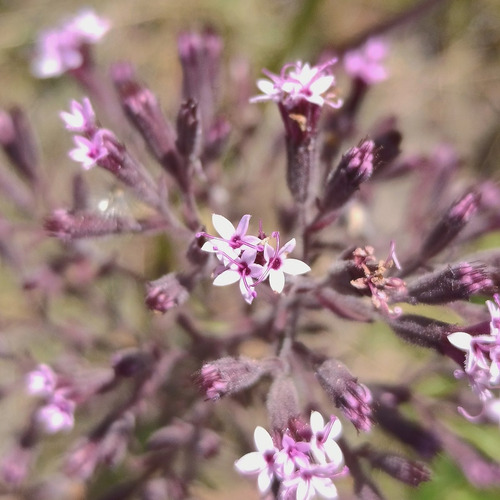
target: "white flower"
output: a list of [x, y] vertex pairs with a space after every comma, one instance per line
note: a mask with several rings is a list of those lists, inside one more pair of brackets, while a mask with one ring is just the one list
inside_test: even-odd
[[74, 416], [75, 404], [72, 400], [68, 399], [62, 394], [56, 392], [48, 404], [41, 407], [37, 412], [36, 417], [37, 421], [41, 424], [46, 432], [52, 434], [61, 431], [68, 431], [72, 429], [74, 424]]
[[341, 435], [342, 429], [340, 420], [333, 416], [326, 425], [322, 415], [316, 411], [312, 411], [310, 419], [310, 425], [313, 435], [310, 441], [311, 448], [311, 452], [319, 464], [332, 463], [339, 467], [343, 462], [343, 455], [341, 449], [335, 440]]
[[28, 392], [33, 395], [46, 397], [52, 394], [56, 386], [56, 376], [52, 369], [48, 365], [40, 364], [37, 368], [26, 375], [26, 384]]
[[264, 255], [267, 265], [267, 271], [266, 276], [268, 275], [271, 288], [277, 293], [282, 293], [285, 283], [285, 278], [284, 274], [295, 275], [304, 274], [312, 269], [302, 261], [295, 259], [290, 259], [286, 256], [295, 249], [296, 241], [294, 238], [280, 248], [279, 243], [279, 233], [272, 233], [277, 241], [277, 248], [275, 249], [266, 243], [264, 250]]
[[261, 494], [267, 493], [270, 489], [273, 481], [275, 469], [275, 459], [278, 451], [274, 444], [270, 435], [264, 428], [257, 426], [254, 432], [254, 439], [255, 445], [258, 451], [248, 453], [235, 462], [235, 468], [241, 473], [247, 475], [258, 475], [258, 487]]

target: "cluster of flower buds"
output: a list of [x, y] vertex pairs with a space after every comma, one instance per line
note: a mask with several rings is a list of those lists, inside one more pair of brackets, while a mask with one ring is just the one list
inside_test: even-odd
[[340, 421], [332, 415], [326, 425], [320, 412], [312, 411], [309, 424], [296, 425], [294, 429], [288, 428], [281, 436], [277, 435], [274, 440], [268, 432], [260, 426], [256, 427], [254, 434], [254, 440], [257, 451], [246, 454], [235, 463], [236, 468], [242, 475], [257, 476], [259, 491], [263, 494], [267, 493], [274, 487], [279, 487], [280, 498], [287, 499], [308, 500], [318, 495], [324, 498], [337, 498], [337, 490], [333, 480], [346, 474], [348, 469], [343, 465], [344, 460], [342, 451], [336, 441], [340, 435], [342, 430]]
[[500, 397], [494, 393], [500, 388], [500, 297], [497, 293], [494, 297], [495, 302], [486, 301], [491, 317], [489, 325], [490, 332], [486, 334], [472, 335], [466, 332], [454, 332], [447, 337], [450, 343], [466, 353], [464, 369], [455, 371], [455, 377], [467, 379], [473, 391], [479, 398], [483, 406], [481, 413], [476, 416], [472, 416], [464, 409], [460, 407], [458, 411], [471, 421], [478, 421], [483, 415], [496, 422], [500, 422]]
[[38, 39], [32, 69], [34, 74], [40, 78], [47, 78], [59, 76], [66, 72], [78, 69], [88, 62], [88, 46], [97, 42], [108, 32], [110, 25], [108, 21], [98, 17], [92, 10], [84, 10], [74, 18], [65, 23], [59, 28], [43, 32]]
[[27, 391], [32, 395], [44, 398], [45, 404], [38, 408], [35, 418], [46, 432], [52, 434], [61, 431], [68, 431], [72, 429], [74, 424], [74, 413], [76, 405], [74, 401], [68, 397], [68, 392], [66, 388], [61, 385], [56, 374], [48, 365], [40, 364], [36, 369], [28, 373], [26, 377], [26, 383]]
[[276, 241], [275, 248], [268, 243], [270, 239], [260, 231], [259, 237], [247, 234], [249, 223], [251, 216], [247, 214], [242, 217], [236, 229], [227, 218], [217, 214], [213, 214], [212, 221], [214, 227], [220, 236], [213, 236], [204, 232], [197, 233], [197, 237], [204, 237], [208, 240], [204, 244], [201, 250], [215, 254], [221, 263], [216, 270], [213, 285], [218, 286], [224, 286], [239, 282], [240, 290], [245, 301], [250, 304], [257, 295], [255, 288], [269, 277], [269, 284], [274, 292], [281, 293], [285, 285], [285, 273], [293, 276], [303, 274], [310, 271], [310, 267], [300, 260], [286, 257], [295, 249], [296, 242], [293, 238], [281, 247], [280, 242], [280, 236], [278, 231], [273, 232], [271, 237]]

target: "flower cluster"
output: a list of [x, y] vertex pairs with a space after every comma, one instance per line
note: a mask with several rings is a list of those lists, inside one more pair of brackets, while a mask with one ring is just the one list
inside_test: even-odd
[[347, 52], [343, 59], [344, 67], [347, 74], [353, 78], [361, 79], [366, 85], [372, 85], [381, 82], [387, 78], [387, 71], [383, 64], [386, 58], [388, 50], [388, 45], [382, 38], [370, 38], [364, 45], [357, 49]]
[[335, 85], [335, 77], [329, 72], [329, 68], [338, 60], [334, 58], [318, 66], [311, 66], [307, 63], [303, 63], [299, 61], [285, 65], [282, 69], [280, 75], [278, 75], [266, 70], [263, 71], [269, 79], [259, 79], [257, 83], [258, 88], [263, 92], [263, 95], [253, 97], [250, 102], [271, 101], [289, 103], [293, 103], [303, 100], [310, 102], [321, 107], [325, 104], [333, 108], [338, 108], [342, 105], [342, 101], [336, 96], [334, 92], [329, 92], [331, 88]]
[[494, 390], [500, 389], [500, 297], [497, 293], [494, 297], [495, 302], [486, 301], [491, 316], [490, 327], [490, 333], [485, 335], [478, 335], [474, 336], [466, 332], [456, 332], [449, 335], [448, 339], [453, 345], [466, 353], [464, 370], [457, 370], [455, 374], [456, 378], [467, 377], [473, 391], [479, 398], [484, 406], [479, 416], [471, 416], [462, 407], [458, 410], [468, 419], [474, 421], [484, 414], [491, 419], [500, 422], [500, 398], [495, 397]]
[[255, 429], [254, 438], [257, 451], [248, 453], [234, 463], [236, 468], [243, 475], [257, 476], [259, 490], [263, 495], [269, 491], [275, 481], [279, 483], [280, 499], [308, 500], [319, 494], [323, 498], [337, 498], [337, 489], [331, 478], [339, 477], [347, 473], [347, 469], [343, 464], [343, 454], [336, 440], [341, 435], [341, 423], [335, 416], [331, 416], [326, 425], [322, 416], [319, 412], [313, 411], [310, 418], [310, 425], [293, 434], [288, 428], [281, 438], [281, 443], [277, 446], [268, 432], [263, 428], [259, 426]]
[[42, 364], [26, 375], [26, 383], [27, 391], [32, 395], [41, 397], [45, 399], [45, 404], [40, 407], [36, 413], [36, 420], [44, 429], [47, 433], [52, 434], [61, 431], [67, 431], [72, 429], [74, 424], [74, 412], [76, 404], [73, 400], [69, 398], [65, 388], [60, 386], [57, 376], [48, 365]]
[[281, 247], [279, 231], [272, 232], [272, 237], [276, 243], [275, 248], [268, 243], [270, 239], [263, 234], [259, 237], [247, 234], [249, 223], [251, 216], [247, 214], [242, 217], [236, 229], [227, 218], [217, 214], [213, 214], [212, 221], [214, 227], [220, 236], [213, 236], [204, 232], [197, 233], [197, 237], [204, 237], [208, 240], [203, 244], [202, 251], [214, 253], [222, 264], [216, 269], [213, 285], [218, 286], [224, 286], [239, 282], [240, 290], [246, 302], [250, 304], [257, 295], [255, 289], [257, 285], [269, 278], [269, 284], [274, 292], [281, 293], [285, 285], [285, 273], [291, 275], [299, 275], [310, 271], [310, 267], [300, 260], [287, 258], [288, 254], [294, 250], [296, 242], [293, 238]]
[[85, 47], [98, 41], [108, 32], [110, 25], [108, 21], [98, 17], [92, 10], [85, 10], [59, 28], [43, 32], [38, 39], [35, 51], [35, 57], [32, 68], [34, 74], [40, 78], [47, 78], [59, 76], [66, 72], [80, 68], [85, 63]]
[[105, 167], [110, 161], [112, 154], [117, 147], [117, 140], [112, 132], [106, 129], [99, 127], [96, 120], [95, 113], [89, 99], [85, 97], [81, 103], [74, 100], [71, 103], [71, 112], [64, 111], [59, 114], [65, 125], [66, 129], [79, 135], [74, 135], [74, 142], [76, 146], [69, 154], [70, 158], [77, 162], [81, 163], [83, 169], [88, 170], [95, 166], [98, 163]]

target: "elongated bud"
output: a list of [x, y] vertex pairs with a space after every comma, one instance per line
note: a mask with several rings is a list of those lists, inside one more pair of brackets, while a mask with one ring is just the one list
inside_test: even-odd
[[0, 144], [11, 161], [21, 175], [32, 184], [38, 180], [39, 170], [38, 149], [35, 142], [34, 136], [27, 118], [21, 108], [14, 107], [7, 111], [0, 110]]
[[292, 379], [285, 375], [280, 375], [272, 383], [267, 399], [267, 407], [271, 422], [271, 429], [281, 434], [289, 427], [290, 422], [298, 418], [300, 414], [297, 389]]
[[151, 310], [164, 313], [173, 308], [183, 304], [189, 297], [189, 292], [186, 286], [188, 285], [187, 280], [177, 273], [169, 273], [156, 280], [146, 284], [147, 293], [145, 300], [147, 307]]
[[393, 453], [381, 452], [377, 451], [368, 445], [365, 445], [361, 452], [362, 456], [369, 460], [371, 467], [382, 470], [395, 479], [411, 486], [415, 487], [419, 486], [422, 482], [429, 481], [431, 477], [431, 472], [428, 467], [424, 464]]
[[496, 288], [490, 275], [485, 266], [477, 263], [472, 263], [464, 262], [446, 268], [446, 269], [424, 275], [409, 285], [408, 290], [409, 301], [413, 303], [420, 302], [430, 304], [439, 304], [459, 300], [468, 300], [472, 295], [484, 293], [485, 294], [493, 294]]
[[447, 335], [453, 331], [453, 325], [447, 323], [422, 316], [409, 314], [390, 319], [389, 324], [395, 333], [404, 340], [412, 344], [422, 347], [434, 349], [441, 354], [445, 354], [445, 348], [447, 340]]
[[331, 359], [322, 363], [315, 372], [316, 376], [320, 384], [334, 404], [341, 409], [347, 418], [351, 421], [358, 431], [362, 430], [366, 432], [371, 429], [372, 421], [371, 415], [372, 413], [371, 407], [372, 397], [368, 388], [362, 384], [358, 383], [356, 378], [350, 373], [345, 365], [336, 360]]
[[339, 208], [346, 203], [359, 188], [361, 184], [370, 178], [374, 170], [376, 149], [374, 141], [366, 140], [344, 154], [337, 168], [327, 181], [325, 192], [321, 205], [324, 211], [331, 211]]
[[141, 134], [147, 145], [154, 156], [165, 169], [178, 179], [180, 174], [180, 167], [175, 145], [176, 137], [172, 126], [165, 117], [153, 92], [138, 81], [135, 75], [133, 67], [127, 63], [119, 63], [112, 67], [112, 76], [116, 87], [121, 99], [122, 106], [128, 118]]
[[141, 231], [141, 224], [132, 219], [113, 216], [114, 217], [104, 217], [98, 214], [89, 212], [72, 213], [65, 209], [56, 209], [45, 221], [44, 226], [51, 236], [54, 236], [64, 241], [93, 237], [105, 236], [113, 234], [119, 234], [125, 232], [136, 232]]
[[206, 364], [203, 366], [198, 375], [198, 382], [202, 390], [206, 395], [208, 399], [215, 401], [228, 394], [234, 394], [254, 385], [266, 371], [263, 365], [258, 361], [243, 357], [237, 358], [225, 357]]
[[154, 360], [150, 352], [148, 352], [134, 348], [125, 349], [114, 354], [111, 362], [114, 372], [117, 377], [125, 377], [123, 378], [133, 377], [142, 374], [150, 369]]
[[477, 211], [480, 198], [479, 192], [473, 191], [469, 191], [450, 206], [424, 241], [423, 245], [412, 261], [403, 266], [403, 271], [402, 276], [408, 275], [421, 265], [439, 253], [456, 238]]
[[201, 151], [201, 126], [198, 105], [194, 99], [189, 99], [182, 103], [177, 118], [177, 133], [178, 137], [176, 143], [178, 151], [185, 157], [191, 159], [197, 158]]

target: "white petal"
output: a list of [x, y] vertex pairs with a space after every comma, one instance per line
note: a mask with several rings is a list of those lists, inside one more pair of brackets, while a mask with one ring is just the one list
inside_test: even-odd
[[299, 481], [296, 493], [296, 500], [310, 500], [314, 495], [314, 489], [311, 488], [311, 486], [310, 482], [305, 480], [300, 480], [302, 481]]
[[274, 83], [268, 80], [264, 79], [259, 79], [257, 82], [257, 87], [265, 94], [269, 95], [275, 93], [276, 91]]
[[322, 94], [328, 90], [330, 88], [334, 81], [334, 77], [332, 76], [325, 76], [319, 78], [309, 86], [310, 90], [313, 94]]
[[275, 449], [274, 444], [270, 435], [262, 426], [256, 426], [254, 433], [254, 440], [256, 447], [259, 452], [262, 452]]
[[264, 459], [261, 453], [257, 452], [252, 452], [245, 455], [235, 462], [234, 466], [240, 473], [247, 474], [255, 474], [261, 470], [266, 464]]
[[315, 434], [323, 430], [323, 429], [325, 425], [323, 416], [319, 412], [315, 411], [312, 411], [310, 418], [310, 424], [312, 432]]
[[336, 419], [332, 426], [332, 427], [329, 434], [329, 438], [335, 440], [341, 435], [342, 431], [342, 425], [340, 420]]
[[313, 478], [312, 480], [315, 490], [323, 497], [328, 499], [332, 499], [337, 498], [337, 490], [334, 484], [330, 479], [322, 478]]
[[292, 239], [282, 246], [279, 252], [280, 255], [284, 253], [291, 253], [294, 249], [296, 245], [296, 241], [295, 238], [292, 238]]
[[334, 441], [329, 441], [324, 444], [324, 450], [326, 453], [330, 462], [335, 464], [338, 466], [343, 463], [344, 457], [343, 459], [343, 454], [338, 444]]
[[285, 279], [284, 274], [281, 270], [271, 270], [269, 275], [269, 279], [270, 285], [273, 291], [277, 293], [281, 293], [283, 291], [285, 283]]
[[224, 239], [229, 240], [235, 233], [235, 229], [233, 225], [229, 220], [222, 216], [217, 214], [212, 214], [212, 222], [214, 227], [217, 231]]
[[258, 479], [258, 488], [261, 494], [267, 493], [270, 489], [272, 484], [273, 475], [269, 470], [265, 469], [259, 474]]
[[471, 335], [465, 332], [455, 332], [447, 336], [450, 343], [461, 350], [468, 351], [470, 348], [471, 339], [472, 339]]
[[235, 283], [240, 279], [240, 275], [237, 271], [231, 270], [230, 269], [223, 272], [214, 279], [213, 284], [215, 286], [224, 286], [229, 285]]
[[236, 229], [236, 233], [241, 236], [246, 234], [251, 216], [252, 215], [246, 214], [241, 219]]
[[312, 269], [307, 264], [300, 260], [287, 258], [282, 264], [280, 269], [285, 273], [292, 275], [298, 275], [306, 273]]

